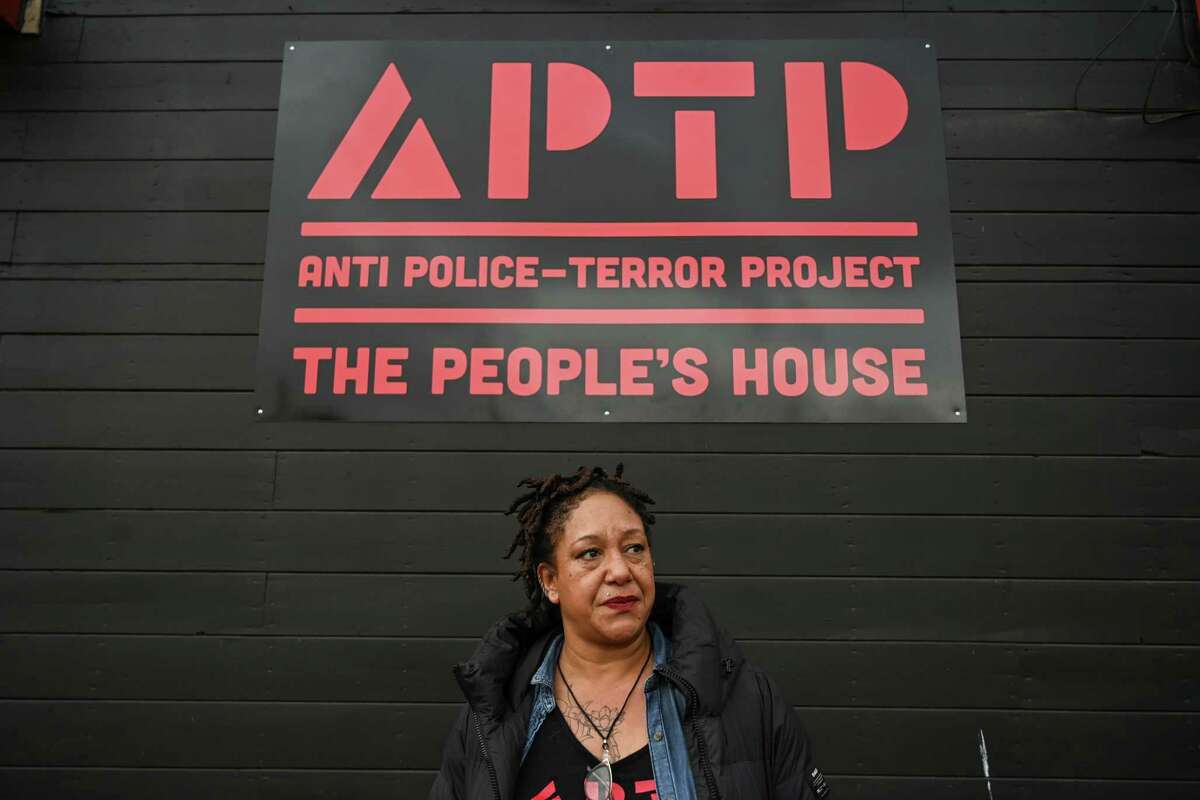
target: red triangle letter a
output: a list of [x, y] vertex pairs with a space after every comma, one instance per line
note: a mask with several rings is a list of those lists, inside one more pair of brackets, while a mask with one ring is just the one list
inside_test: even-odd
[[[349, 199], [354, 194], [411, 100], [411, 96], [393, 63], [385, 71], [310, 191], [307, 199]], [[377, 198], [456, 198], [460, 195], [422, 120], [418, 120], [373, 195]]]
[[461, 195], [423, 120], [419, 118], [372, 194], [372, 199], [459, 199]]

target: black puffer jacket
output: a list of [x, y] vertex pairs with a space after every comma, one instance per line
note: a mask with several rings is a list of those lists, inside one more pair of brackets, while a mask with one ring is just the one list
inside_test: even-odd
[[[739, 647], [716, 624], [694, 591], [680, 585], [658, 582], [652, 617], [672, 643], [672, 657], [657, 671], [689, 697], [683, 725], [698, 800], [767, 800], [816, 800], [829, 794], [822, 777], [815, 769], [807, 736], [794, 710], [781, 698], [772, 680], [745, 659]], [[454, 673], [467, 699], [446, 740], [441, 768], [430, 795], [431, 800], [512, 800], [532, 702], [530, 679], [544, 656], [548, 644], [561, 627], [533, 628], [524, 613], [506, 616], [488, 632], [471, 660], [455, 666]]]

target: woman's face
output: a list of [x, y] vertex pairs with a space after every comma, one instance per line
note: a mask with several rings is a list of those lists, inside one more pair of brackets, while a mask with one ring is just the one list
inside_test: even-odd
[[598, 644], [625, 644], [642, 633], [655, 599], [653, 565], [648, 541], [641, 518], [623, 499], [609, 492], [599, 491], [584, 498], [568, 517], [553, 553], [553, 566], [543, 562], [537, 570], [551, 602], [559, 604], [566, 633]]

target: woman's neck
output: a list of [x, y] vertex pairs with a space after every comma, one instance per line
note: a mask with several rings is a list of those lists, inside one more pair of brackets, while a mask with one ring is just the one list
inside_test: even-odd
[[626, 644], [612, 645], [586, 641], [565, 632], [563, 646], [559, 656], [561, 669], [574, 680], [581, 680], [591, 684], [610, 685], [615, 682], [632, 677], [646, 662], [652, 647], [651, 638], [648, 628], [643, 628], [643, 633]]

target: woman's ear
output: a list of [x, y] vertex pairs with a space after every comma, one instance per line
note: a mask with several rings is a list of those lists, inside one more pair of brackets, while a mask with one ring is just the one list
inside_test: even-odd
[[548, 563], [543, 562], [538, 565], [537, 572], [539, 582], [543, 593], [551, 603], [558, 604], [559, 597], [556, 572]]

